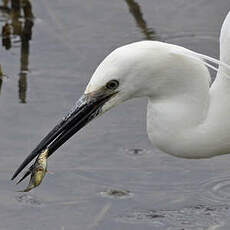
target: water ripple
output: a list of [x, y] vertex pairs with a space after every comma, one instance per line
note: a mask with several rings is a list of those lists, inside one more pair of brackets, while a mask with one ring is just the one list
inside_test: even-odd
[[214, 206], [198, 205], [193, 207], [185, 207], [180, 209], [170, 210], [136, 210], [128, 211], [125, 215], [117, 217], [117, 221], [122, 222], [135, 224], [138, 223], [144, 223], [153, 224], [156, 228], [153, 229], [175, 230], [178, 229], [194, 230], [215, 229], [224, 225], [224, 220], [226, 217], [230, 207], [225, 205], [221, 206]]
[[101, 196], [104, 197], [116, 199], [124, 199], [131, 198], [133, 196], [133, 192], [132, 194], [131, 192], [127, 190], [115, 189], [106, 189], [105, 191], [101, 192], [100, 193]]
[[213, 202], [220, 204], [230, 204], [230, 177], [219, 177], [217, 178], [213, 178], [201, 184], [201, 191], [200, 196], [202, 200], [205, 200]]
[[20, 203], [28, 205], [37, 206], [38, 206], [42, 205], [42, 201], [40, 200], [36, 197], [32, 195], [27, 194], [24, 194], [16, 196], [16, 200]]

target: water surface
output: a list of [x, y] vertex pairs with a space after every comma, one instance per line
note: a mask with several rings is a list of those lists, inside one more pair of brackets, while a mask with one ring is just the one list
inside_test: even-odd
[[10, 182], [10, 178], [16, 168], [43, 136], [47, 133], [72, 105], [82, 93], [94, 70], [104, 57], [115, 48], [128, 43], [145, 39], [161, 40], [181, 45], [214, 57], [218, 57], [218, 36], [222, 22], [230, 6], [229, 0], [156, 0], [152, 1], [142, 0], [98, 1], [86, 0], [46, 1], [32, 1], [32, 15], [25, 16], [23, 12], [13, 17], [11, 13], [11, 6], [0, 8], [0, 26], [5, 28], [4, 42], [0, 49], [0, 62], [3, 74], [8, 75], [0, 81], [1, 85], [0, 105], [1, 109], [0, 122], [0, 144], [1, 148], [0, 163], [0, 230], [31, 230], [46, 229], [53, 230], [112, 229], [134, 230], [144, 229], [169, 230], [230, 229], [230, 203], [230, 156], [224, 156], [206, 160], [183, 160], [163, 154], [149, 143], [145, 129], [146, 100], [140, 99], [131, 101], [119, 106], [90, 124], [56, 152], [49, 161], [49, 172], [41, 186], [28, 193], [17, 193], [25, 184], [17, 186]]

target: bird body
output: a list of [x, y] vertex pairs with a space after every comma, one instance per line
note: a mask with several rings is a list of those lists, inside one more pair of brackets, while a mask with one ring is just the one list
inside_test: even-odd
[[[147, 112], [147, 132], [151, 142], [164, 152], [178, 157], [198, 159], [201, 158], [208, 158], [224, 154], [230, 153], [230, 12], [226, 18], [221, 29], [220, 42], [220, 60], [215, 59], [195, 52], [180, 46], [157, 41], [143, 41], [129, 44], [121, 47], [115, 50], [105, 58], [95, 71], [83, 95], [73, 108], [38, 145], [24, 161], [15, 173], [12, 179], [16, 177], [28, 163], [36, 157], [43, 148], [49, 150], [49, 156], [62, 144], [94, 118], [102, 114], [118, 104], [130, 99], [137, 97], [145, 97], [148, 99]], [[217, 70], [217, 76], [210, 88], [210, 75], [207, 66]], [[211, 62], [219, 65], [218, 70], [209, 62]]]
[[[210, 74], [203, 60], [193, 58], [189, 55], [190, 51], [182, 47], [166, 43], [155, 41], [142, 41], [119, 48], [109, 55], [99, 66], [92, 78], [85, 92], [86, 94], [97, 90], [110, 79], [116, 78], [124, 81], [119, 92], [121, 96], [113, 98], [115, 101], [110, 101], [104, 105], [104, 112], [108, 110], [116, 104], [134, 97], [148, 97], [147, 118], [147, 131], [150, 141], [160, 149], [165, 152], [179, 157], [190, 158], [204, 158], [211, 157], [214, 152], [210, 152], [211, 148], [209, 141], [211, 137], [205, 132], [210, 131], [206, 125], [210, 103]], [[198, 149], [196, 149], [199, 142], [200, 142]], [[122, 67], [116, 69], [117, 66]], [[108, 67], [111, 66], [112, 70]]]
[[[210, 88], [210, 76], [204, 60], [189, 50], [182, 47], [166, 43], [155, 41], [144, 41], [130, 44], [117, 49], [113, 52], [101, 63], [90, 81], [85, 93], [89, 93], [96, 90], [112, 78], [125, 79], [123, 94], [116, 102], [111, 101], [103, 106], [105, 111], [116, 104], [131, 98], [136, 97], [144, 96], [148, 97], [147, 116], [147, 132], [151, 142], [164, 152], [183, 158], [207, 158], [228, 153], [230, 152], [230, 69], [220, 65], [218, 70], [216, 79]], [[230, 12], [224, 21], [220, 38], [220, 60], [230, 66]]]

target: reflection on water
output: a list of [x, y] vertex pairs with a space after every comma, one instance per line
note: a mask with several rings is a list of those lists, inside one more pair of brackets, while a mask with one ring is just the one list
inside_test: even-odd
[[165, 42], [171, 42], [176, 40], [185, 39], [190, 39], [192, 38], [209, 40], [218, 41], [218, 39], [213, 34], [209, 34], [206, 32], [204, 33], [200, 32], [195, 34], [194, 32], [187, 32], [183, 31], [177, 32], [165, 32], [164, 34], [160, 34], [150, 27], [148, 26], [146, 21], [143, 17], [143, 12], [142, 14], [141, 8], [139, 4], [133, 0], [124, 0], [127, 4], [129, 8], [129, 11], [134, 18], [135, 19], [136, 25], [144, 36], [144, 39], [151, 40], [157, 40]]
[[[10, 28], [11, 49], [1, 46], [2, 55], [0, 60], [2, 74], [20, 73], [6, 81], [3, 75], [2, 92], [0, 99], [1, 114], [0, 119], [0, 144], [1, 148], [0, 163], [0, 230], [16, 230], [41, 229], [41, 220], [43, 229], [56, 230], [67, 229], [106, 230], [110, 228], [130, 230], [167, 230], [230, 229], [230, 188], [228, 156], [206, 160], [183, 160], [162, 154], [150, 145], [144, 128], [145, 102], [138, 100], [131, 102], [98, 120], [79, 135], [60, 151], [50, 165], [50, 175], [38, 189], [26, 194], [16, 193], [17, 187], [9, 182], [12, 171], [52, 124], [54, 116], [58, 118], [81, 92], [96, 65], [108, 51], [116, 46], [146, 37], [145, 32], [154, 28], [162, 39], [174, 39], [172, 42], [212, 55], [218, 49], [215, 40], [202, 40], [211, 37], [216, 40], [229, 0], [209, 1], [196, 0], [192, 1], [177, 0], [153, 1], [146, 0], [122, 1], [62, 1], [58, 0], [44, 1], [33, 1], [33, 12], [38, 19], [35, 29], [40, 33], [34, 33], [33, 20], [26, 20], [22, 6], [17, 21], [21, 25], [13, 29], [12, 6], [10, 1], [0, 1], [0, 34], [7, 23]], [[28, 102], [29, 87], [35, 87], [31, 93], [33, 104], [23, 106], [17, 104], [18, 83], [20, 87], [20, 97]], [[133, 22], [134, 34], [126, 20]], [[135, 1], [141, 6], [132, 11], [131, 6], [135, 7]], [[33, 30], [33, 40], [36, 44], [30, 42], [32, 32], [27, 27]], [[33, 59], [33, 74], [25, 70], [32, 68]], [[156, 35], [147, 33], [153, 40]], [[26, 86], [26, 78], [30, 80]], [[219, 227], [223, 222], [224, 226]]]
[[0, 93], [1, 95], [1, 90], [2, 86], [3, 76], [4, 76], [2, 71], [1, 64], [0, 67]]
[[4, 74], [2, 68], [1, 63], [0, 66], [0, 93], [1, 95], [1, 91], [3, 80], [4, 77], [8, 77], [8, 76]]
[[[3, 6], [0, 7], [0, 10], [4, 19], [5, 19], [4, 23], [2, 27], [2, 45], [6, 50], [10, 50], [13, 47], [12, 42], [12, 38], [18, 37], [20, 40], [20, 47], [21, 45], [20, 54], [20, 68], [18, 85], [19, 87], [19, 99], [21, 103], [26, 103], [27, 79], [28, 68], [29, 62], [29, 51], [30, 45], [29, 43], [32, 38], [32, 28], [34, 24], [34, 17], [32, 11], [32, 6], [30, 0], [11, 0], [9, 5], [9, 0], [3, 0]], [[2, 84], [2, 79], [1, 78], [0, 88]]]
[[150, 40], [159, 40], [159, 36], [157, 34], [153, 29], [148, 27], [146, 22], [143, 17], [143, 12], [142, 14], [141, 8], [138, 3], [133, 0], [125, 0], [129, 8], [130, 13], [131, 13], [134, 18], [136, 22], [137, 27], [140, 28], [141, 32], [144, 34], [145, 38], [145, 39]]

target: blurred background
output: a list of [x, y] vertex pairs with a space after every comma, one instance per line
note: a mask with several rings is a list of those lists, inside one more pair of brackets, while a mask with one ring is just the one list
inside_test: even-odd
[[[48, 173], [40, 186], [29, 193], [18, 193], [28, 182], [17, 186], [9, 180], [14, 171], [40, 140], [73, 105], [83, 91], [98, 64], [115, 48], [139, 40], [158, 40], [180, 45], [213, 57], [218, 58], [218, 42], [221, 25], [230, 7], [230, 0], [134, 0], [97, 0], [64, 0], [41, 1], [23, 0], [1, 0], [0, 5], [0, 22], [2, 43], [0, 49], [0, 230], [36, 230], [40, 229], [59, 230], [93, 229], [152, 230], [167, 230], [229, 229], [230, 225], [230, 156], [226, 155], [207, 160], [189, 160], [179, 159], [160, 152], [149, 143], [145, 129], [146, 99], [139, 99], [128, 102], [115, 108], [90, 124], [59, 149], [49, 160]], [[211, 72], [213, 79], [216, 74]]]

